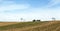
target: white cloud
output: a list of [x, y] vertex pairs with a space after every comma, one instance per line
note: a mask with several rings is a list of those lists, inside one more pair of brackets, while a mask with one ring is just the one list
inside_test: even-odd
[[[16, 4], [14, 2], [11, 3], [11, 2], [9, 2], [7, 1], [7, 2], [3, 2], [3, 4], [7, 4], [2, 6], [0, 6], [0, 12], [2, 11], [3, 12], [3, 11], [12, 11], [12, 10], [16, 10], [16, 9], [28, 9], [29, 8], [29, 10], [31, 10], [31, 12], [30, 13], [24, 13], [24, 14], [23, 13], [19, 13], [20, 14], [16, 13], [16, 14], [13, 14], [13, 13], [0, 13], [0, 21], [17, 21], [20, 20], [20, 18], [23, 18], [27, 20], [32, 20], [32, 19], [50, 20], [51, 19], [51, 17], [56, 17], [57, 19], [60, 18], [60, 14], [59, 13], [60, 13], [60, 8], [54, 8], [54, 9], [46, 8], [44, 7], [44, 8], [34, 8], [34, 9], [33, 8], [29, 8], [30, 6], [29, 4], [26, 5], [26, 4]], [[50, 7], [56, 5], [56, 4], [60, 3], [60, 0], [52, 0], [48, 5], [48, 7]], [[9, 6], [8, 4], [10, 4]], [[8, 4], [7, 3], [8, 2]], [[26, 10], [27, 11], [27, 10]], [[29, 11], [28, 12], [29, 12]]]
[[[47, 8], [43, 9], [37, 9], [39, 8], [35, 9], [37, 8], [33, 9], [30, 9], [33, 11], [29, 13], [19, 13], [15, 14], [11, 13], [0, 13], [0, 20], [3, 21], [13, 21], [18, 22], [16, 21], [21, 21], [20, 18], [24, 18], [26, 22], [27, 21], [32, 21], [32, 19], [36, 19], [47, 20], [51, 20], [52, 17], [55, 17], [56, 19], [60, 19], [60, 13], [59, 15], [60, 11], [59, 13], [60, 8], [57, 12], [56, 10], [58, 9], [45, 9]], [[41, 11], [40, 12], [40, 10], [41, 10]], [[44, 10], [45, 10], [45, 11], [44, 12]]]
[[16, 2], [12, 1], [2, 1], [1, 3], [6, 5], [10, 4], [14, 4]]
[[29, 5], [19, 4], [13, 4], [13, 5], [1, 6], [0, 7], [0, 11], [6, 11], [18, 9], [25, 9], [29, 8]]
[[60, 0], [52, 0], [48, 3], [48, 7], [51, 7], [57, 4], [60, 4]]
[[[25, 14], [12, 14], [13, 13], [9, 14], [9, 13], [8, 14], [3, 12], [3, 11], [12, 11], [12, 10], [17, 10], [17, 9], [20, 9], [21, 10], [21, 9], [28, 9], [31, 6], [29, 4], [15, 4], [15, 2], [12, 1], [3, 1], [3, 0], [0, 0], [1, 2], [0, 3], [2, 4], [0, 5], [0, 12], [2, 12], [2, 13], [0, 13], [0, 21], [4, 21], [5, 22], [5, 21], [17, 21], [20, 20], [21, 17], [25, 17], [26, 18], [27, 16], [26, 15], [28, 14], [25, 15]], [[26, 16], [26, 17], [25, 17]], [[18, 19], [17, 18], [18, 18]]]
[[0, 11], [9, 11], [19, 9], [26, 9], [30, 7], [30, 5], [28, 4], [16, 4], [16, 2], [15, 2], [11, 0], [12, 1], [4, 0], [0, 0], [1, 1], [0, 4]]

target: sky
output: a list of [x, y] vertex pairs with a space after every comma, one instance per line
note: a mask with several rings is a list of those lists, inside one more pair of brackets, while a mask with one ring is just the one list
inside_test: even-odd
[[43, 21], [51, 20], [52, 17], [56, 18], [58, 21], [60, 18], [60, 0], [0, 0], [0, 21], [7, 22], [16, 22], [20, 21], [21, 22], [22, 21], [21, 18], [23, 18], [23, 23], [25, 21], [32, 21], [33, 19], [37, 19], [35, 20], [39, 19]]

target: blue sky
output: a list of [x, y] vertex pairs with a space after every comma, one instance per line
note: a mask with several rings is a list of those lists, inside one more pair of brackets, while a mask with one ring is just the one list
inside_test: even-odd
[[26, 21], [29, 21], [35, 19], [41, 19], [42, 21], [45, 20], [51, 20], [52, 17], [55, 17], [58, 21], [60, 18], [60, 13], [59, 15], [60, 11], [60, 0], [0, 0], [0, 21], [17, 21], [15, 22], [20, 21], [21, 21], [20, 18], [22, 18]]

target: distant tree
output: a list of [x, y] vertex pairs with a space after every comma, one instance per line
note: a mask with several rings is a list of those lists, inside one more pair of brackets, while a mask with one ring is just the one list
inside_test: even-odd
[[57, 19], [53, 17], [51, 17], [53, 18], [51, 19], [55, 21]]
[[42, 20], [37, 20], [37, 22], [40, 22]]
[[33, 22], [37, 21], [35, 20], [34, 18]]
[[23, 20], [23, 18], [20, 19]]

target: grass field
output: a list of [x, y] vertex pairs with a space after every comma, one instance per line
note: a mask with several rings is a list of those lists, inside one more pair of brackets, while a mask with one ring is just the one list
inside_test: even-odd
[[[9, 22], [4, 22], [6, 23], [2, 22], [0, 23], [1, 27], [0, 25], [0, 31], [60, 31], [60, 21], [42, 21], [44, 22], [40, 21], [42, 22], [22, 22], [16, 23], [18, 22], [11, 22], [13, 23]], [[5, 26], [5, 24], [6, 24], [6, 25]]]

